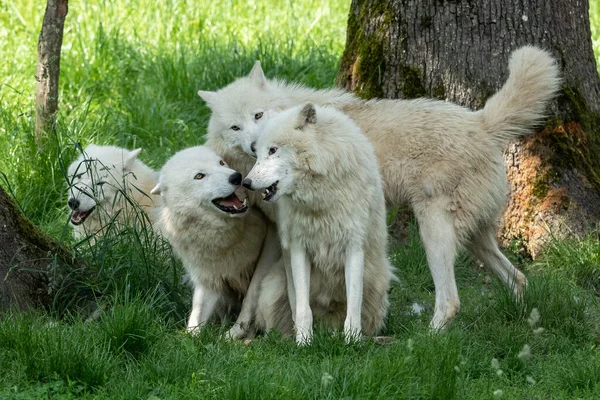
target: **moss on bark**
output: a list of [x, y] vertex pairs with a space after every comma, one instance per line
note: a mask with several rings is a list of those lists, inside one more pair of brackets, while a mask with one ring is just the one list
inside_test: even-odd
[[386, 67], [384, 49], [388, 30], [393, 18], [390, 2], [383, 0], [377, 0], [368, 4], [361, 4], [357, 10], [351, 9], [349, 14], [346, 47], [342, 57], [340, 74], [338, 76], [338, 85], [345, 87], [363, 98], [383, 97], [382, 77]]
[[575, 168], [583, 173], [596, 190], [600, 192], [600, 114], [591, 110], [580, 90], [573, 86], [564, 85], [559, 100], [559, 108], [571, 111], [569, 121], [554, 120], [554, 134], [549, 137], [555, 150], [555, 156], [551, 163], [560, 169]]

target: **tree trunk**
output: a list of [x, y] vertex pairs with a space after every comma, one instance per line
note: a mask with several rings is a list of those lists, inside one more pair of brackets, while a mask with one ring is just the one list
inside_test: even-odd
[[42, 145], [45, 134], [55, 129], [56, 119], [58, 108], [58, 94], [60, 66], [60, 58], [64, 24], [68, 9], [68, 0], [48, 0], [38, 43], [38, 61], [36, 75], [37, 82], [36, 87], [36, 143], [38, 147]]
[[508, 174], [511, 185], [511, 196], [500, 233], [505, 246], [517, 240], [530, 255], [537, 256], [545, 243], [553, 236], [584, 233], [600, 219], [600, 85], [592, 46], [587, 1], [567, 0], [492, 0], [481, 2], [466, 0], [444, 1], [424, 0], [353, 0], [350, 9], [346, 46], [337, 83], [364, 97], [409, 98], [428, 96], [455, 102], [473, 109], [480, 109], [492, 94], [501, 87], [508, 75], [507, 65], [510, 52], [526, 44], [533, 44], [552, 52], [562, 68], [564, 79], [560, 94], [551, 105], [549, 118], [544, 127], [522, 141], [508, 145], [505, 154]]
[[54, 297], [53, 288], [63, 287], [60, 279], [62, 267], [69, 265], [72, 272], [81, 263], [73, 259], [71, 253], [44, 233], [22, 214], [16, 204], [0, 185], [0, 311], [4, 311], [9, 308], [26, 309], [34, 307], [49, 307]]

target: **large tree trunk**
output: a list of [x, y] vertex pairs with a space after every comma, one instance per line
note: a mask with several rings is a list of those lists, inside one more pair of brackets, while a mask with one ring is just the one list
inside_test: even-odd
[[516, 239], [523, 243], [526, 250], [535, 257], [552, 235], [561, 236], [570, 233], [581, 234], [600, 220], [600, 84], [592, 48], [587, 1], [567, 0], [534, 0], [530, 1], [502, 0], [477, 1], [397, 0], [353, 0], [350, 9], [346, 47], [338, 80], [339, 84], [352, 90], [363, 97], [409, 98], [428, 96], [451, 101], [476, 109], [481, 108], [492, 94], [501, 87], [508, 75], [507, 64], [509, 53], [522, 45], [533, 44], [551, 51], [557, 59], [565, 77], [560, 94], [550, 107], [550, 116], [544, 127], [522, 141], [509, 145], [505, 153], [509, 179], [511, 183], [511, 197], [500, 234], [505, 245]]
[[59, 280], [63, 266], [69, 265], [72, 271], [78, 262], [73, 260], [71, 253], [44, 233], [22, 214], [15, 203], [0, 186], [0, 312], [10, 308], [25, 309], [36, 307], [49, 307], [53, 298], [53, 287], [61, 286]]
[[56, 119], [58, 108], [58, 95], [60, 64], [60, 58], [63, 35], [64, 22], [68, 11], [68, 0], [48, 0], [38, 43], [38, 60], [36, 76], [37, 81], [36, 88], [36, 145], [41, 146], [45, 134], [55, 129]]

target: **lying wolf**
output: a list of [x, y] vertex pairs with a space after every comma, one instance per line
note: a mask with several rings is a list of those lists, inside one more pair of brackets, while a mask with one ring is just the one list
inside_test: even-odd
[[156, 173], [137, 158], [142, 149], [137, 149], [132, 151], [114, 146], [100, 146], [92, 144], [88, 146], [68, 168], [69, 190], [68, 205], [71, 210], [70, 217], [70, 222], [73, 227], [72, 235], [77, 239], [82, 239], [90, 235], [101, 236], [115, 223], [120, 224], [129, 224], [144, 223], [146, 216], [152, 224], [155, 215], [153, 209], [158, 205], [159, 197], [150, 195], [150, 191], [157, 183]]
[[[447, 102], [426, 99], [408, 100], [362, 100], [350, 93], [339, 89], [316, 90], [278, 80], [267, 80], [258, 62], [247, 77], [241, 78], [217, 92], [198, 91], [212, 111], [209, 124], [207, 144], [223, 156], [231, 166], [245, 175], [255, 163], [254, 149], [267, 119], [274, 112], [299, 105], [309, 101], [321, 106], [330, 106], [340, 109], [358, 124], [374, 146], [383, 179], [385, 198], [389, 205], [409, 204], [416, 216], [436, 290], [435, 309], [431, 324], [433, 330], [446, 326], [458, 312], [460, 304], [454, 274], [454, 263], [459, 248], [465, 247], [519, 296], [527, 280], [499, 250], [495, 237], [497, 222], [505, 206], [509, 189], [502, 155], [504, 145], [518, 137], [543, 118], [547, 104], [559, 88], [559, 70], [553, 58], [545, 51], [529, 46], [514, 51], [509, 62], [509, 77], [503, 87], [489, 99], [483, 110], [475, 111]], [[260, 207], [271, 217], [275, 216], [268, 203]]]
[[[244, 194], [241, 174], [227, 166], [221, 158], [207, 147], [199, 146], [180, 151], [167, 161], [161, 171], [159, 181], [152, 193], [161, 196], [163, 202], [157, 223], [162, 235], [170, 242], [175, 252], [182, 261], [194, 287], [192, 311], [187, 324], [188, 331], [197, 332], [214, 314], [225, 316], [242, 307], [236, 323], [227, 334], [228, 338], [238, 339], [252, 337], [257, 328], [262, 330], [277, 328], [284, 332], [291, 332], [291, 314], [285, 291], [278, 297], [262, 300], [261, 304], [268, 304], [261, 310], [258, 327], [255, 322], [260, 293], [273, 293], [271, 289], [263, 286], [267, 277], [278, 269], [283, 270], [278, 249], [264, 249], [263, 244], [269, 232], [269, 223], [260, 210], [248, 208], [247, 199], [238, 197]], [[277, 246], [277, 241], [274, 237], [266, 243]], [[275, 278], [266, 282], [278, 282]]]
[[244, 183], [249, 189], [263, 191], [263, 201], [278, 203], [277, 222], [283, 247], [291, 253], [291, 267], [294, 289], [290, 302], [295, 309], [296, 338], [298, 343], [309, 343], [312, 337], [313, 309], [316, 315], [332, 321], [332, 325], [344, 326], [345, 340], [353, 340], [363, 332], [370, 335], [382, 327], [388, 307], [388, 292], [393, 269], [387, 257], [387, 231], [385, 206], [381, 179], [373, 148], [357, 126], [344, 114], [334, 109], [308, 105], [287, 110], [273, 117], [266, 126], [256, 145], [257, 161]]

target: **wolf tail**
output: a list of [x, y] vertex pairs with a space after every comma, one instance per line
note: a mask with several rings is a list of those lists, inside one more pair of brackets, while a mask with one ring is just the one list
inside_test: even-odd
[[492, 135], [501, 145], [505, 145], [508, 141], [526, 133], [528, 129], [541, 120], [545, 115], [547, 104], [559, 89], [560, 83], [559, 69], [554, 59], [548, 52], [532, 46], [525, 46], [512, 53], [509, 62], [509, 76], [503, 87], [489, 99], [481, 112], [484, 129]]

